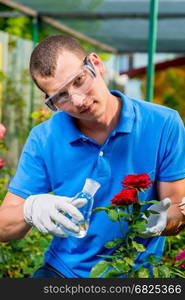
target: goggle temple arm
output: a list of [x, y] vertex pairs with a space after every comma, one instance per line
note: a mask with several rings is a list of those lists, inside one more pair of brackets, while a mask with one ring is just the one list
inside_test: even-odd
[[52, 96], [48, 96], [46, 93], [44, 98], [46, 98], [44, 99], [48, 101], [45, 101], [45, 106], [46, 104], [48, 108], [53, 111], [57, 111], [58, 110], [54, 108], [53, 103], [51, 105], [52, 100]]
[[87, 55], [84, 60], [84, 65], [88, 66], [88, 67], [93, 75], [95, 78], [96, 76], [96, 72], [92, 63], [89, 58], [89, 55]]

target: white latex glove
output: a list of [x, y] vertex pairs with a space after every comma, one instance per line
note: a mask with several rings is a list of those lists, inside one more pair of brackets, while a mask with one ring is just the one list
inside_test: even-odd
[[148, 210], [155, 211], [159, 213], [160, 214], [153, 214], [151, 213], [147, 220], [145, 231], [141, 233], [141, 237], [148, 237], [155, 236], [159, 236], [161, 233], [165, 228], [167, 224], [167, 211], [171, 203], [171, 202], [170, 198], [166, 198], [162, 200], [161, 200], [159, 204], [154, 204], [149, 207]]
[[72, 221], [63, 214], [63, 212], [69, 215], [78, 222], [84, 219], [83, 215], [80, 212], [76, 207], [81, 207], [85, 205], [87, 200], [83, 198], [77, 199], [73, 201], [73, 198], [59, 196], [48, 194], [40, 194], [38, 195], [32, 195], [28, 197], [25, 201], [23, 210], [24, 216], [25, 221], [30, 225], [35, 226], [39, 231], [43, 233], [61, 237], [66, 237], [66, 234], [62, 230], [57, 224], [59, 224], [67, 230], [75, 233], [79, 233], [79, 227], [75, 225]]
[[178, 206], [179, 206], [183, 215], [185, 215], [185, 197], [184, 197], [181, 202]]

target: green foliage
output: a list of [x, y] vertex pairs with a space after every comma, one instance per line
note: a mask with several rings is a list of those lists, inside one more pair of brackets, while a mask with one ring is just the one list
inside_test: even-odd
[[118, 214], [114, 209], [110, 209], [109, 211], [108, 209], [108, 215], [112, 222], [113, 221], [114, 222], [118, 220]]
[[33, 126], [35, 126], [46, 120], [47, 120], [52, 116], [52, 112], [47, 109], [40, 108], [36, 110], [31, 113], [31, 117], [33, 121]]
[[31, 19], [27, 17], [23, 16], [21, 17], [8, 18], [6, 22], [6, 32], [12, 35], [18, 36], [22, 38], [24, 38], [30, 40], [32, 39], [32, 26]]
[[90, 275], [91, 278], [95, 278], [101, 276], [108, 268], [110, 264], [108, 264], [110, 263], [104, 260], [101, 261], [99, 261], [92, 269]]
[[[0, 29], [12, 35], [19, 36], [19, 37], [31, 40], [32, 38], [32, 22], [31, 18], [24, 16], [20, 16], [22, 17], [18, 17], [0, 18]], [[14, 9], [12, 9], [3, 5], [0, 5], [0, 11], [9, 12], [18, 12]]]
[[[185, 278], [185, 269], [180, 268], [179, 264], [184, 262], [185, 258], [175, 263], [175, 257], [178, 253], [178, 252], [184, 248], [185, 232], [176, 236], [168, 237], [167, 238], [164, 254], [161, 261], [155, 255], [146, 257], [140, 264], [139, 269], [135, 264], [136, 259], [139, 254], [146, 251], [145, 247], [140, 243], [138, 243], [137, 238], [144, 229], [146, 220], [143, 216], [147, 215], [148, 216], [153, 213], [157, 213], [150, 210], [141, 210], [142, 206], [150, 202], [145, 202], [141, 203], [137, 203], [131, 204], [132, 210], [126, 205], [110, 205], [106, 207], [101, 207], [94, 209], [94, 212], [104, 211], [112, 222], [119, 221], [120, 229], [123, 235], [123, 238], [116, 238], [108, 242], [104, 246], [105, 248], [113, 250], [112, 255], [100, 255], [100, 257], [104, 259], [99, 261], [91, 268], [90, 277], [94, 278], [95, 277], [114, 278], [123, 275], [128, 278], [150, 278], [151, 276], [155, 278], [171, 278], [178, 277]], [[129, 230], [125, 235], [123, 231], [122, 224], [123, 220], [127, 222], [129, 227]], [[160, 202], [154, 200], [149, 203], [158, 204]], [[150, 270], [148, 267], [150, 265]]]
[[170, 87], [170, 89], [165, 90], [163, 93], [163, 104], [174, 109], [178, 111], [185, 122], [185, 106], [184, 102], [185, 84], [185, 73], [184, 76], [183, 76], [177, 72], [172, 71], [174, 70], [170, 70], [167, 72], [166, 79]]
[[[43, 262], [44, 251], [47, 249], [49, 244], [51, 240], [51, 236], [42, 234], [35, 229], [32, 229], [27, 235], [26, 237], [20, 240], [15, 240], [8, 242], [0, 242], [0, 278], [5, 277], [15, 278], [30, 277], [34, 270], [40, 266]], [[5, 166], [4, 168], [0, 169], [0, 205], [3, 200], [7, 192], [8, 184], [14, 173], [13, 169], [10, 169]], [[6, 145], [4, 140], [0, 140], [0, 150], [1, 154], [6, 152], [9, 150]]]
[[0, 243], [0, 278], [4, 277], [17, 278], [30, 277], [34, 270], [40, 266], [43, 262], [43, 257], [45, 249], [46, 250], [51, 239], [51, 236], [41, 234], [41, 233], [33, 229], [24, 239], [11, 241], [6, 243]]
[[[0, 80], [0, 81], [3, 85], [2, 102], [2, 121], [5, 126], [9, 128], [11, 127], [12, 117], [12, 113], [11, 115], [10, 111], [15, 111], [14, 120], [15, 129], [14, 136], [15, 136], [20, 139], [20, 141], [24, 142], [25, 140], [25, 136], [28, 132], [26, 126], [27, 118], [25, 118], [26, 116], [26, 110], [24, 94], [25, 90], [25, 85], [26, 87], [29, 83], [28, 78], [28, 72], [25, 70], [23, 70], [19, 78], [16, 79], [11, 76], [4, 76], [6, 75], [1, 73], [1, 77], [4, 80]], [[6, 140], [10, 139], [9, 132], [8, 132]]]
[[[184, 66], [181, 66], [177, 67], [171, 67], [164, 70], [156, 71], [155, 76], [156, 79], [154, 83], [154, 98], [153, 102], [159, 104], [169, 107], [178, 111], [180, 115], [184, 122], [185, 122], [185, 105], [184, 101], [185, 87], [185, 70]], [[141, 79], [142, 85], [141, 83], [143, 95], [147, 94], [146, 93], [146, 77], [142, 77]]]

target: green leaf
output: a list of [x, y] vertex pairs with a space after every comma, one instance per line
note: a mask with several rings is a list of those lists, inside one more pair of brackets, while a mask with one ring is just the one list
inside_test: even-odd
[[117, 253], [122, 254], [123, 254], [123, 252], [127, 253], [128, 249], [128, 248], [121, 246], [119, 247], [117, 247], [119, 248], [115, 250], [115, 253], [119, 254]]
[[152, 269], [154, 277], [155, 278], [159, 278], [160, 276], [159, 277], [159, 272], [158, 267], [153, 267]]
[[97, 278], [99, 277], [106, 271], [110, 264], [108, 261], [102, 260], [103, 261], [99, 261], [97, 264], [96, 263], [93, 267], [90, 272], [90, 278]]
[[153, 210], [151, 210], [149, 208], [149, 212], [153, 214], [159, 214], [161, 213]]
[[140, 205], [152, 204], [156, 204], [159, 205], [160, 203], [160, 201], [154, 200], [149, 200], [151, 201], [146, 201], [140, 202]]
[[113, 221], [114, 222], [118, 220], [118, 214], [115, 210], [111, 209], [108, 211], [108, 215], [112, 222]]
[[148, 210], [144, 210], [146, 211], [141, 211], [142, 215], [145, 215], [141, 217], [145, 218], [144, 217], [144, 216], [149, 217], [150, 213], [150, 211]]
[[138, 272], [137, 276], [138, 275], [137, 277], [140, 278], [150, 278], [150, 274], [148, 269], [144, 268], [141, 268]]
[[129, 239], [133, 239], [138, 235], [134, 232], [128, 232], [127, 235], [129, 238]]
[[105, 244], [104, 247], [109, 248], [113, 248], [117, 246], [117, 245], [122, 243], [122, 239], [119, 239], [117, 238]]
[[161, 266], [155, 267], [151, 270], [153, 270], [154, 277], [157, 278], [170, 278], [171, 273], [170, 268], [166, 267], [168, 266], [163, 265]]
[[125, 261], [126, 260], [121, 260], [120, 259], [116, 260], [113, 264], [113, 266], [116, 270], [117, 268], [117, 271], [125, 273], [129, 272], [131, 269], [130, 264], [126, 264]]
[[134, 264], [135, 264], [133, 260], [127, 257], [125, 257], [124, 260], [128, 265], [134, 266]]
[[143, 244], [138, 243], [134, 241], [132, 241], [132, 245], [134, 249], [135, 247], [135, 249], [140, 252], [144, 252], [146, 250], [144, 246], [143, 245]]
[[118, 214], [122, 217], [129, 217], [130, 215], [130, 214], [122, 212], [121, 212]]
[[111, 255], [113, 256], [110, 255], [96, 255], [99, 257], [111, 259], [115, 256]]
[[175, 262], [175, 266], [179, 266], [179, 264], [181, 264], [185, 262], [185, 258], [182, 259]]
[[156, 260], [158, 258], [155, 256], [151, 255], [150, 254], [147, 258], [150, 263], [150, 264], [155, 265], [159, 265], [160, 263], [160, 261]]
[[104, 278], [115, 278], [119, 276], [123, 275], [123, 272], [120, 272], [113, 269], [109, 270], [105, 275]]
[[179, 268], [173, 267], [171, 268], [171, 272], [173, 275], [177, 275], [178, 277], [185, 278], [185, 271], [181, 271]]
[[135, 224], [130, 227], [135, 231], [139, 232], [143, 232], [145, 229], [145, 227], [144, 223], [137, 223], [139, 224]]

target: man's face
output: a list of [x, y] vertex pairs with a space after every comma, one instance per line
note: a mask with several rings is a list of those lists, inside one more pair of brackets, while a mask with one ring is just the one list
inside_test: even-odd
[[54, 77], [49, 77], [45, 78], [40, 76], [37, 77], [37, 82], [41, 89], [45, 91], [48, 96], [52, 96], [59, 92], [58, 96], [59, 95], [63, 95], [65, 101], [65, 95], [70, 95], [66, 99], [70, 98], [70, 101], [66, 101], [62, 102], [58, 105], [59, 109], [75, 117], [80, 119], [93, 120], [97, 118], [101, 112], [103, 108], [103, 102], [102, 102], [105, 97], [105, 93], [107, 93], [107, 89], [102, 77], [104, 72], [104, 68], [103, 64], [97, 55], [93, 53], [88, 56], [91, 65], [96, 74], [95, 77], [91, 72], [83, 73], [84, 68], [83, 59], [72, 53], [68, 51], [64, 51], [58, 57], [56, 69]]

